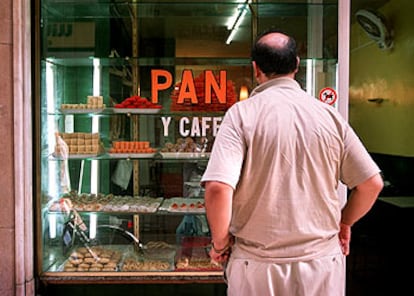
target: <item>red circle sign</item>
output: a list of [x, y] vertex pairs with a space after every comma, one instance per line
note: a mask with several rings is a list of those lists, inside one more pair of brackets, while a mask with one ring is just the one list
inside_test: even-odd
[[335, 90], [331, 88], [327, 87], [321, 90], [319, 94], [319, 100], [330, 105], [332, 105], [336, 102], [337, 98], [337, 94]]

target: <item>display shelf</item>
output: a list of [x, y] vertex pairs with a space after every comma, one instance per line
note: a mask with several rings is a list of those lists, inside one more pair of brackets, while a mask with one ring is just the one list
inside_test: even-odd
[[223, 272], [216, 271], [212, 272], [197, 272], [172, 271], [168, 272], [113, 272], [91, 273], [81, 272], [77, 273], [71, 272], [46, 272], [41, 275], [40, 278], [43, 282], [50, 284], [95, 284], [98, 282], [102, 284], [120, 284], [124, 283], [139, 284], [158, 284], [167, 283], [171, 284], [200, 283], [204, 284], [209, 283], [224, 283]]
[[210, 152], [159, 152], [159, 153], [163, 160], [164, 159], [168, 160], [175, 159], [184, 159], [182, 160], [188, 159], [192, 160], [191, 159], [195, 160], [200, 159], [208, 159], [210, 155]]
[[207, 57], [169, 57], [156, 56], [152, 57], [135, 57], [121, 58], [99, 57], [74, 57], [64, 58], [50, 57], [44, 58], [44, 61], [53, 65], [71, 67], [93, 67], [94, 61], [99, 60], [100, 66], [105, 67], [121, 67], [126, 66], [130, 67], [138, 64], [141, 66], [158, 66], [195, 65], [206, 66], [210, 65], [215, 66], [219, 65], [230, 66], [250, 66], [251, 62], [250, 58], [231, 57], [231, 56], [225, 58]]
[[[47, 63], [59, 66], [72, 67], [93, 67], [94, 59], [99, 60], [100, 66], [105, 67], [117, 67], [128, 66], [130, 67], [136, 64], [143, 66], [216, 66], [222, 65], [227, 67], [238, 66], [251, 66], [251, 58], [244, 58], [227, 56], [223, 58], [211, 57], [155, 57], [136, 57], [120, 58], [98, 57], [74, 57], [64, 58], [48, 57], [43, 60]], [[332, 57], [316, 58], [311, 58], [305, 57], [300, 59], [300, 66], [305, 67], [311, 62], [323, 63], [327, 65], [337, 63], [337, 59]]]
[[[166, 216], [166, 217], [171, 216], [181, 217], [184, 215], [203, 215], [205, 214], [205, 210], [193, 211], [188, 210], [184, 211], [166, 211], [162, 209], [159, 209], [158, 211], [152, 212], [141, 211], [137, 210], [138, 211], [128, 210], [124, 211], [120, 210], [108, 211], [110, 210], [104, 211], [93, 211], [95, 210], [86, 211], [88, 210], [78, 211], [81, 214], [86, 214], [109, 215], [138, 215], [142, 216], [143, 215]], [[56, 215], [63, 215], [65, 214], [59, 211], [49, 211], [46, 213]]]
[[157, 114], [161, 112], [161, 108], [111, 108], [111, 112], [118, 114], [135, 114], [139, 115], [146, 114]]
[[[113, 112], [114, 107], [110, 107], [96, 113], [94, 112], [79, 111], [71, 112], [71, 110], [67, 110], [66, 112], [62, 112], [58, 110], [53, 112], [48, 112], [47, 115], [54, 116], [65, 116], [72, 115], [78, 118], [92, 118], [90, 117], [102, 118], [103, 117], [108, 118], [116, 116], [134, 116], [145, 115], [145, 117], [158, 119], [162, 116], [181, 117], [179, 116], [194, 117], [199, 117], [206, 114], [202, 111], [191, 110], [187, 111], [171, 111], [163, 109], [158, 109], [157, 108], [158, 112], [145, 111], [141, 112], [140, 110], [132, 110], [132, 108], [125, 108], [120, 112]], [[225, 111], [215, 111], [211, 112], [207, 112], [209, 117], [221, 117], [225, 115]]]
[[59, 112], [63, 114], [83, 114], [94, 115], [103, 112], [107, 111], [106, 110], [101, 108], [99, 109], [88, 109], [84, 108], [86, 109], [60, 109]]
[[93, 160], [101, 158], [104, 155], [102, 154], [68, 154], [67, 156], [63, 157], [64, 156], [59, 156], [52, 154], [50, 158], [52, 160], [80, 160], [93, 159]]
[[[205, 213], [205, 207], [203, 198], [187, 197], [173, 197], [169, 198], [141, 196], [113, 196], [113, 194], [99, 194], [102, 196], [93, 198], [89, 197], [68, 198], [72, 201], [74, 209], [79, 213], [88, 214], [92, 213], [97, 214], [102, 214], [106, 215], [111, 214], [163, 214], [192, 214], [196, 215]], [[65, 214], [60, 203], [61, 203], [61, 199], [50, 203], [48, 207], [50, 214]]]
[[123, 159], [128, 160], [153, 160], [158, 162], [179, 160], [186, 161], [203, 161], [208, 160], [210, 156], [210, 152], [203, 153], [201, 152], [188, 153], [184, 152], [158, 152], [156, 153], [113, 153], [91, 154], [70, 154], [66, 157], [56, 156], [52, 154], [48, 159], [51, 161], [78, 160], [118, 160]]
[[177, 2], [169, 0], [165, 1], [158, 1], [136, 2], [132, 0], [123, 1], [101, 1], [90, 6], [90, 3], [82, 1], [67, 1], [63, 2], [50, 0], [44, 2], [50, 2], [45, 8], [46, 17], [53, 19], [68, 19], [75, 18], [79, 19], [88, 18], [100, 18], [104, 19], [117, 18], [128, 18], [132, 16], [135, 11], [135, 17], [158, 17], [162, 18], [169, 17], [227, 17], [232, 15], [240, 3], [232, 1], [221, 1], [205, 2], [183, 1]]
[[[108, 157], [112, 159], [153, 159], [155, 156], [156, 158], [156, 153], [107, 153]], [[105, 156], [102, 157], [105, 158]]]
[[[171, 17], [175, 18], [204, 17], [215, 17], [213, 18], [228, 17], [234, 15], [234, 11], [243, 7], [244, 3], [237, 1], [230, 0], [205, 2], [185, 1], [176, 2], [171, 0], [138, 2], [131, 0], [101, 1], [92, 5], [84, 1], [59, 1], [47, 0], [45, 7], [45, 17], [52, 19], [84, 19], [97, 18], [101, 19], [122, 18], [128, 18], [133, 15], [138, 18], [143, 17], [155, 17], [162, 18]], [[269, 16], [275, 17], [306, 16], [310, 7], [322, 8], [329, 11], [337, 8], [337, 3], [333, 1], [322, 3], [310, 3], [304, 0], [297, 1], [266, 1], [251, 3], [245, 6], [249, 14], [253, 10], [260, 12], [262, 17]]]
[[[184, 281], [219, 282], [223, 280], [223, 274], [222, 267], [217, 264], [210, 264], [207, 255], [210, 240], [206, 237], [195, 238], [185, 237], [179, 245], [174, 245], [159, 241], [150, 240], [143, 244], [143, 251], [139, 251], [131, 244], [104, 244], [92, 245], [87, 248], [81, 245], [75, 246], [62, 256], [60, 247], [49, 247], [47, 270], [42, 274], [41, 278], [48, 283], [70, 283], [76, 281], [86, 282], [93, 281], [99, 278], [105, 281], [112, 282], [119, 280], [137, 281], [141, 282], [162, 281], [170, 282], [177, 280]], [[184, 259], [193, 259], [188, 262], [184, 267]], [[137, 264], [133, 266], [132, 260], [136, 260]], [[130, 268], [138, 270], [124, 271]], [[97, 256], [88, 256], [90, 253]]]

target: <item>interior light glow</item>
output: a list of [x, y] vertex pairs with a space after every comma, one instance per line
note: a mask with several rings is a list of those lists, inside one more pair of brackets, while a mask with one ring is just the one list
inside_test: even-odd
[[79, 176], [80, 175], [78, 187], [78, 194], [81, 194], [82, 192], [83, 179], [84, 171], [85, 160], [82, 160], [81, 163], [80, 168], [80, 172]]
[[[93, 96], [99, 96], [101, 92], [101, 67], [99, 58], [93, 58]], [[99, 180], [99, 162], [96, 160], [92, 160], [91, 163], [91, 193], [98, 194]], [[99, 125], [99, 117], [95, 116], [92, 119], [92, 133], [99, 133], [100, 126]]]
[[56, 230], [57, 226], [56, 215], [54, 214], [50, 214], [48, 215], [49, 229], [49, 238], [51, 239], [55, 239], [57, 231]]
[[315, 83], [315, 76], [316, 74], [314, 70], [315, 70], [314, 64], [312, 59], [307, 59], [306, 62], [306, 91], [309, 95], [313, 96], [314, 95]]
[[308, 5], [307, 26], [308, 26], [307, 35], [307, 56], [312, 58], [307, 60], [306, 67], [306, 89], [308, 94], [315, 97], [317, 96], [318, 84], [321, 84], [321, 78], [324, 74], [324, 71], [322, 65], [319, 60], [323, 55], [323, 42], [324, 38], [323, 31], [324, 33], [323, 26], [324, 22], [323, 18], [324, 14], [324, 10], [323, 5], [317, 5], [315, 4], [321, 4], [325, 1], [321, 0], [314, 0], [309, 1], [316, 5]]
[[239, 99], [241, 101], [247, 99], [249, 95], [248, 93], [248, 89], [247, 86], [243, 86], [245, 85], [241, 86], [240, 90]]
[[89, 227], [89, 238], [92, 239], [96, 238], [97, 228], [97, 215], [96, 213], [92, 213], [90, 214]]
[[[54, 72], [54, 67], [52, 63], [46, 62], [45, 78], [47, 87], [46, 89], [47, 113], [53, 113], [55, 108], [55, 104], [54, 85], [55, 81], [54, 80], [55, 73]], [[58, 162], [52, 161], [48, 161], [48, 172], [49, 170], [48, 179], [48, 183], [49, 195], [57, 198], [59, 193], [58, 190], [58, 179], [56, 175]], [[56, 144], [55, 132], [57, 128], [54, 116], [48, 116], [47, 119], [47, 136], [48, 150], [47, 152], [49, 156], [54, 152], [55, 142]]]
[[93, 95], [95, 96], [99, 96], [100, 94], [101, 71], [100, 60], [99, 58], [93, 58]]

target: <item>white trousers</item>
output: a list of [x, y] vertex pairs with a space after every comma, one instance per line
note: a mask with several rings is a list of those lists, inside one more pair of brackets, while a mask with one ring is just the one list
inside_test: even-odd
[[342, 253], [313, 260], [298, 262], [278, 264], [247, 259], [232, 259], [231, 257], [226, 269], [226, 274], [228, 285], [228, 296], [334, 296], [345, 296], [346, 269], [345, 257]]

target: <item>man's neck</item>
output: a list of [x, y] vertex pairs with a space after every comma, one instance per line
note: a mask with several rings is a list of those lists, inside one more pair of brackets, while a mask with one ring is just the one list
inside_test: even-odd
[[279, 78], [286, 78], [295, 79], [295, 73], [290, 73], [288, 74], [276, 74], [267, 76], [263, 75], [262, 74], [259, 80], [258, 78], [258, 83], [260, 84], [268, 81], [271, 80]]

